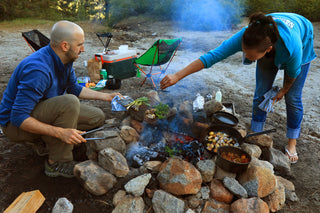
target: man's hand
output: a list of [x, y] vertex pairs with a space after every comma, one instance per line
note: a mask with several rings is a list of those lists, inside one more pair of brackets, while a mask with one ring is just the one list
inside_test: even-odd
[[175, 84], [179, 81], [179, 80], [175, 74], [171, 74], [167, 75], [162, 79], [160, 83], [160, 87], [162, 90]]
[[119, 93], [105, 93], [106, 95], [106, 101], [107, 101], [111, 102], [114, 97], [118, 95], [120, 98], [120, 99], [125, 98]]
[[119, 95], [120, 98], [124, 98], [123, 97], [120, 93], [105, 93], [97, 91], [95, 91], [85, 87], [84, 86], [79, 96], [79, 98], [85, 99], [98, 100], [107, 101], [111, 102], [113, 98], [117, 95]]
[[61, 128], [59, 132], [58, 138], [65, 143], [69, 144], [74, 145], [86, 142], [86, 141], [80, 134], [84, 133], [84, 131], [80, 131], [75, 129], [65, 128]]
[[273, 105], [277, 102], [281, 100], [286, 93], [286, 92], [283, 88], [281, 89], [280, 89], [276, 96], [273, 98], [272, 97], [273, 103], [272, 105]]

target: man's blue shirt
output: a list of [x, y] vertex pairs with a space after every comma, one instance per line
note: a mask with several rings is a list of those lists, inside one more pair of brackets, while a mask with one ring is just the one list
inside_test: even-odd
[[[301, 65], [311, 62], [316, 56], [313, 47], [313, 27], [311, 22], [302, 16], [292, 13], [272, 13], [271, 15], [277, 24], [280, 36], [275, 46], [276, 51], [274, 63], [278, 68], [283, 69], [289, 77], [295, 78], [301, 73]], [[247, 27], [245, 27], [215, 49], [200, 57], [200, 58], [206, 69], [216, 63], [239, 51], [242, 51], [242, 37]]]
[[64, 65], [60, 59], [49, 45], [42, 48], [24, 59], [15, 69], [9, 81], [0, 104], [0, 125], [5, 126], [9, 121], [15, 126], [19, 127], [23, 121], [29, 117], [36, 104], [46, 99], [62, 95], [66, 92], [78, 96], [81, 92], [82, 88], [83, 87], [77, 84], [77, 78], [72, 67], [73, 63], [69, 63]]

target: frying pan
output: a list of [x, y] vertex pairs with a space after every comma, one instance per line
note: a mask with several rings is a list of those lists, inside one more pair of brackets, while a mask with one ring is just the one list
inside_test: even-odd
[[234, 126], [238, 125], [239, 121], [237, 117], [230, 113], [229, 113], [222, 111], [218, 111], [213, 114], [214, 121], [219, 124], [229, 125], [230, 126]]
[[217, 132], [221, 132], [225, 133], [231, 137], [241, 146], [242, 143], [249, 137], [255, 136], [263, 134], [271, 133], [272, 132], [276, 132], [276, 128], [259, 132], [248, 134], [244, 137], [243, 138], [239, 131], [232, 127], [227, 125], [219, 124], [214, 124], [206, 129], [201, 133], [201, 137], [200, 139], [201, 141], [204, 145], [206, 148], [207, 139], [206, 141], [206, 136], [210, 134], [209, 133], [210, 131]]

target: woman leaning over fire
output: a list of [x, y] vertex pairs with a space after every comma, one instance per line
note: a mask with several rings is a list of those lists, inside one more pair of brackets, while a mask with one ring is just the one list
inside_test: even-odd
[[250, 16], [249, 25], [234, 35], [229, 39], [223, 42], [220, 46], [204, 55], [187, 66], [175, 74], [165, 76], [161, 82], [161, 90], [175, 84], [180, 80], [185, 77], [204, 68], [208, 68], [218, 62], [239, 51], [243, 51], [244, 65], [256, 61], [256, 85], [253, 103], [253, 108], [251, 124], [251, 130], [255, 132], [259, 132], [263, 130], [264, 125], [268, 111], [261, 110], [258, 106], [264, 99], [263, 95], [272, 89], [274, 80], [279, 69], [284, 69], [284, 77], [283, 86], [278, 92], [273, 99], [273, 104], [285, 97], [287, 116], [287, 133], [288, 143], [285, 149], [286, 154], [292, 163], [297, 162], [298, 158], [296, 151], [296, 139], [299, 138], [302, 119], [303, 118], [302, 91], [311, 62], [316, 56], [313, 47], [313, 27], [310, 21], [300, 15], [291, 13], [274, 13], [266, 15], [260, 13], [256, 13]]

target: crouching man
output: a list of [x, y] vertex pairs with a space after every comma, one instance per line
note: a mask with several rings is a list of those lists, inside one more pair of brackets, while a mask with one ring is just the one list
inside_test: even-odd
[[73, 67], [73, 63], [84, 50], [84, 33], [81, 27], [74, 23], [67, 21], [58, 21], [52, 28], [50, 36], [50, 44], [37, 51], [20, 62], [14, 71], [4, 93], [0, 106], [0, 124], [5, 135], [13, 142], [35, 142], [41, 140], [45, 142], [49, 152], [48, 160], [45, 161], [45, 175], [52, 177], [62, 176], [65, 177], [73, 177], [73, 170], [75, 163], [72, 152], [74, 145], [80, 144], [87, 141], [80, 134], [87, 130], [103, 125], [105, 118], [103, 111], [98, 108], [81, 104], [78, 98], [111, 101], [119, 93], [104, 93], [91, 90], [77, 84], [77, 79]]

